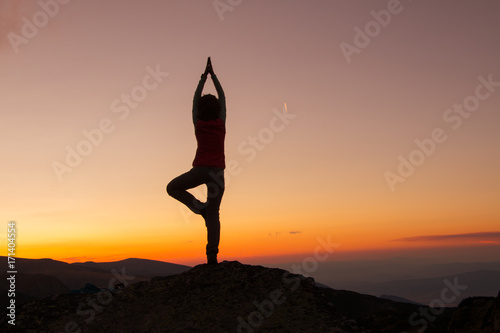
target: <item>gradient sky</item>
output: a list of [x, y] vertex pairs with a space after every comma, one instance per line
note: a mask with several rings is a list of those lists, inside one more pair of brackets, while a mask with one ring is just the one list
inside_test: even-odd
[[[105, 261], [136, 257], [191, 264], [203, 260], [206, 232], [202, 218], [188, 213], [164, 191], [168, 181], [190, 169], [196, 147], [190, 112], [194, 91], [209, 55], [227, 96], [226, 162], [233, 167], [226, 170], [226, 189], [221, 208], [221, 260], [263, 257], [299, 260], [316, 249], [321, 239], [339, 243], [338, 253], [395, 255], [413, 249], [466, 247], [481, 260], [499, 260], [500, 228], [500, 129], [500, 45], [498, 41], [500, 2], [494, 1], [322, 1], [232, 1], [233, 7], [225, 1], [122, 1], [74, 0], [56, 7], [55, 0], [42, 0], [52, 15], [47, 15], [36, 1], [0, 0], [0, 103], [1, 162], [0, 221], [4, 221], [1, 254], [5, 255], [7, 221], [17, 220], [17, 256], [29, 258], [47, 257], [68, 261]], [[88, 154], [69, 172], [57, 175], [53, 163], [66, 164], [67, 147], [87, 149]], [[85, 133], [101, 126], [108, 130], [89, 147]], [[415, 140], [426, 143], [427, 155], [419, 151]], [[400, 165], [402, 160], [418, 163], [412, 170]], [[401, 177], [392, 185], [387, 181], [388, 173]], [[147, 75], [154, 70], [161, 72], [158, 82]], [[127, 105], [122, 99], [129, 95], [139, 96]], [[204, 93], [216, 92], [209, 80]], [[465, 102], [472, 111], [456, 111]], [[487, 259], [483, 255], [488, 246], [493, 249]]]

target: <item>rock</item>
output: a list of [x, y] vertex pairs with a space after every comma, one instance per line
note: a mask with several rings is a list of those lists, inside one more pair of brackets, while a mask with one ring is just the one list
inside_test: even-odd
[[[62, 294], [28, 302], [16, 309], [16, 326], [8, 325], [5, 310], [0, 319], [0, 331], [5, 332], [146, 332], [237, 332], [243, 333], [262, 332], [358, 332], [417, 332], [425, 329], [425, 333], [444, 332], [498, 332], [500, 325], [500, 298], [474, 298], [464, 300], [459, 308], [431, 309], [425, 306], [393, 301], [359, 293], [316, 286], [314, 279], [291, 273], [285, 270], [225, 261], [217, 265], [200, 265], [179, 274], [153, 278], [149, 281], [140, 281], [113, 291], [102, 289], [92, 294]], [[425, 323], [421, 316], [424, 312], [437, 314]], [[421, 322], [416, 324], [415, 318]]]
[[487, 333], [496, 333], [500, 332], [500, 291], [497, 297], [470, 297], [465, 299], [459, 304], [458, 309], [454, 312], [451, 320], [448, 326], [448, 331], [451, 333], [474, 333], [478, 332]]
[[217, 265], [199, 265], [186, 272], [177, 275], [153, 278], [148, 282], [140, 282], [133, 284], [116, 294], [107, 293], [103, 291], [94, 295], [59, 295], [28, 303], [19, 310], [16, 320], [16, 328], [29, 332], [57, 331], [84, 332], [261, 332], [362, 332], [355, 321], [338, 313], [335, 306], [319, 295], [313, 279], [289, 273], [288, 271], [257, 266], [244, 265], [238, 262], [223, 262]]

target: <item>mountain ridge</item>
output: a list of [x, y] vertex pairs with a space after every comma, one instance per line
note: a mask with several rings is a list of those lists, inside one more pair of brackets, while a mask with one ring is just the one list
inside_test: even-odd
[[364, 287], [359, 289], [359, 292], [376, 295], [389, 294], [408, 299], [418, 303], [427, 304], [438, 297], [439, 299], [443, 289], [447, 288], [447, 284], [455, 284], [461, 287], [455, 300], [446, 304], [448, 306], [457, 306], [461, 300], [469, 297], [482, 296], [494, 297], [500, 288], [500, 271], [483, 269], [475, 271], [462, 273], [452, 275], [448, 275], [434, 278], [420, 279], [397, 280], [375, 283], [365, 283]]
[[[138, 281], [149, 280], [152, 276], [177, 274], [192, 267], [176, 264], [148, 259], [130, 258], [114, 262], [109, 262], [97, 263], [93, 262], [81, 263], [68, 263], [48, 258], [38, 259], [16, 258], [16, 266], [19, 274], [23, 274], [51, 276], [60, 281], [69, 289], [79, 289], [89, 282], [101, 287], [107, 287], [116, 275], [125, 274], [133, 276]], [[0, 291], [5, 289], [0, 281]], [[7, 261], [6, 257], [0, 257], [0, 260]]]

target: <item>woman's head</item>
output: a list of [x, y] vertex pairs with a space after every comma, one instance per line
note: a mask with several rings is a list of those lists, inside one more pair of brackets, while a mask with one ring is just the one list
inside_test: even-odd
[[218, 100], [215, 96], [210, 94], [206, 94], [200, 98], [199, 102], [198, 111], [198, 118], [205, 121], [218, 119], [220, 110], [220, 105]]

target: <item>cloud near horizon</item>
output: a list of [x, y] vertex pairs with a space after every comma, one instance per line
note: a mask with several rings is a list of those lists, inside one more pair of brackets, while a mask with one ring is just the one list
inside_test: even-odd
[[478, 241], [484, 243], [497, 243], [497, 241], [500, 241], [500, 232], [480, 232], [476, 233], [451, 234], [439, 235], [427, 235], [410, 237], [400, 238], [391, 241], [403, 241], [407, 242], [422, 241], [434, 241], [457, 240], [465, 240]]
[[[275, 234], [269, 233], [268, 232], [268, 236], [271, 237], [276, 237], [281, 235], [284, 233], [278, 232], [273, 233]], [[303, 233], [300, 231], [295, 230], [293, 231], [289, 231], [288, 234], [293, 234], [291, 235]]]

